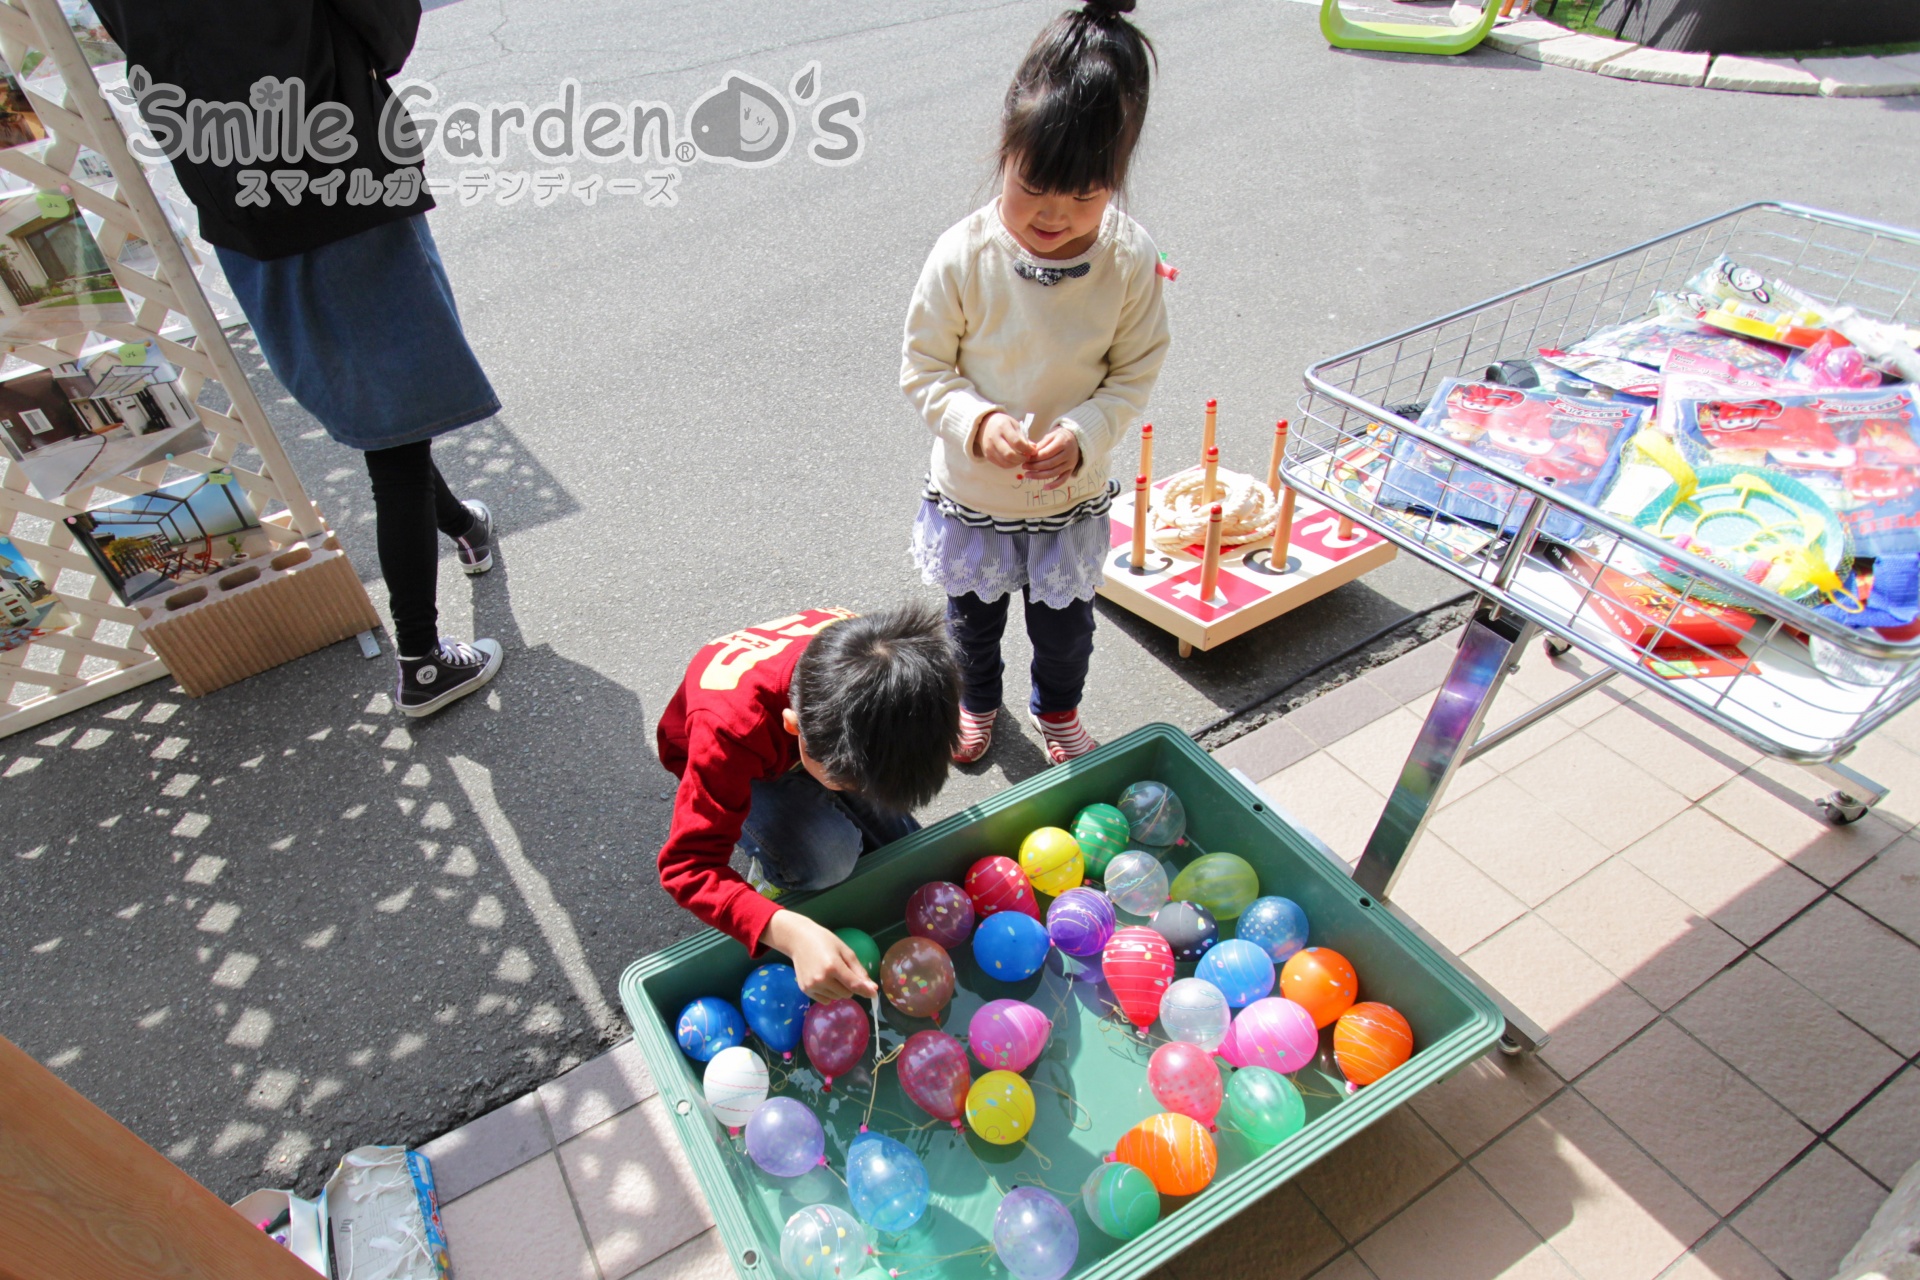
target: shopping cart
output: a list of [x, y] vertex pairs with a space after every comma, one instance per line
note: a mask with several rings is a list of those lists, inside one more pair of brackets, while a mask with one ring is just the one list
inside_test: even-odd
[[[1452, 665], [1355, 871], [1356, 882], [1384, 901], [1455, 770], [1612, 678], [1634, 679], [1764, 753], [1800, 763], [1835, 788], [1818, 805], [1833, 823], [1857, 821], [1885, 791], [1838, 762], [1862, 737], [1920, 696], [1920, 639], [1899, 643], [1841, 625], [1697, 556], [1683, 555], [1632, 522], [1555, 492], [1551, 482], [1498, 468], [1415, 421], [1445, 377], [1478, 378], [1498, 362], [1532, 359], [1541, 349], [1565, 349], [1598, 330], [1649, 315], [1657, 292], [1677, 290], [1721, 254], [1823, 301], [1884, 321], [1920, 324], [1920, 233], [1789, 204], [1759, 202], [1710, 218], [1316, 364], [1305, 375], [1300, 426], [1290, 436], [1283, 471], [1288, 482], [1468, 584], [1480, 595]], [[1602, 665], [1597, 672], [1500, 727], [1482, 733], [1482, 719], [1521, 648], [1538, 634], [1555, 657], [1575, 648]], [[1619, 598], [1596, 599], [1604, 569], [1643, 574], [1655, 564], [1671, 593], [1623, 629]], [[1705, 646], [1680, 633], [1688, 609], [1728, 603], [1758, 619], [1737, 649]], [[1503, 496], [1502, 519], [1470, 525], [1441, 515], [1437, 489]], [[1502, 1000], [1509, 1022], [1506, 1050], [1530, 1050], [1545, 1041], [1538, 1029]], [[1394, 464], [1395, 449], [1408, 436], [1427, 448], [1421, 469]], [[1672, 678], [1685, 670], [1723, 674]], [[1418, 477], [1420, 494], [1400, 486]]]

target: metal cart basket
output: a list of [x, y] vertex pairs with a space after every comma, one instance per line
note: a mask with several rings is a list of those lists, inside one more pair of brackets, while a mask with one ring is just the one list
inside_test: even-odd
[[[1300, 427], [1290, 434], [1283, 471], [1288, 482], [1470, 585], [1480, 596], [1451, 669], [1354, 874], [1360, 885], [1383, 899], [1457, 767], [1619, 675], [1642, 683], [1765, 753], [1803, 764], [1835, 786], [1820, 807], [1836, 823], [1857, 820], [1885, 791], [1837, 762], [1863, 737], [1920, 695], [1920, 639], [1899, 643], [1837, 623], [1700, 557], [1680, 553], [1627, 518], [1556, 493], [1551, 480], [1504, 469], [1414, 420], [1447, 377], [1481, 378], [1490, 366], [1572, 346], [1596, 331], [1651, 315], [1657, 293], [1677, 292], [1721, 254], [1825, 303], [1880, 320], [1920, 326], [1920, 233], [1789, 204], [1761, 202], [1734, 209], [1316, 364], [1306, 372]], [[1481, 734], [1482, 719], [1522, 646], [1538, 632], [1556, 656], [1573, 646], [1603, 669], [1510, 723]], [[1738, 648], [1702, 646], [1679, 632], [1689, 608], [1730, 604], [1757, 619]], [[1596, 600], [1604, 569], [1643, 575], [1653, 568], [1670, 591], [1657, 605], [1631, 609], [1640, 626], [1619, 627], [1622, 603], [1615, 595]], [[1484, 505], [1490, 492], [1502, 518], [1473, 524], [1447, 518], [1433, 495], [1468, 488]], [[1544, 1037], [1508, 1006], [1510, 1050], [1535, 1047]]]

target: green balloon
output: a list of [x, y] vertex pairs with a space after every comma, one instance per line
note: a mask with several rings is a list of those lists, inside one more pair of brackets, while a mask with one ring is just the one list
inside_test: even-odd
[[1073, 821], [1071, 833], [1081, 848], [1085, 862], [1085, 873], [1088, 878], [1101, 879], [1109, 862], [1128, 847], [1130, 829], [1128, 821], [1118, 808], [1103, 802], [1084, 807]]
[[1264, 1150], [1276, 1145], [1301, 1130], [1306, 1122], [1304, 1102], [1295, 1085], [1283, 1074], [1262, 1066], [1250, 1066], [1233, 1071], [1226, 1088], [1226, 1103], [1230, 1119], [1259, 1149]]
[[1134, 1238], [1151, 1228], [1160, 1216], [1159, 1194], [1149, 1176], [1134, 1166], [1116, 1161], [1101, 1165], [1092, 1171], [1083, 1184], [1081, 1194], [1084, 1207], [1095, 1226], [1108, 1235], [1121, 1240]]
[[1210, 853], [1197, 859], [1179, 872], [1170, 889], [1171, 899], [1194, 902], [1206, 907], [1219, 923], [1235, 919], [1260, 895], [1258, 875], [1245, 859], [1230, 853]]
[[834, 930], [835, 934], [853, 950], [870, 977], [878, 981], [881, 953], [874, 939], [864, 931], [851, 927]]

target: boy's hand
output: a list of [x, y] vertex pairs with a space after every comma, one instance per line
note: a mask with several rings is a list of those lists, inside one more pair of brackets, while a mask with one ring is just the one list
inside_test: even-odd
[[793, 964], [799, 986], [811, 998], [822, 1001], [841, 999], [851, 996], [872, 997], [879, 990], [855, 954], [838, 936], [815, 921], [789, 910], [781, 910], [772, 917], [763, 933], [766, 944], [789, 957]]
[[1056, 428], [1039, 441], [1032, 459], [1023, 468], [1023, 478], [1048, 481], [1043, 487], [1048, 490], [1056, 489], [1070, 480], [1080, 464], [1081, 456], [1077, 436], [1067, 427], [1061, 426]]
[[1019, 468], [1034, 458], [1037, 452], [1036, 445], [1027, 438], [1019, 423], [1003, 412], [996, 411], [988, 415], [979, 432], [979, 447], [983, 457], [997, 467], [1010, 470]]

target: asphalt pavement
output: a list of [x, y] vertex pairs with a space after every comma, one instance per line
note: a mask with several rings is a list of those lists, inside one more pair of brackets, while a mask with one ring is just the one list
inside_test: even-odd
[[[816, 62], [816, 100], [863, 94], [865, 153], [844, 167], [812, 162], [805, 120], [788, 158], [767, 168], [681, 164], [672, 207], [572, 185], [663, 167], [572, 163], [568, 191], [552, 200], [445, 197], [431, 220], [472, 337], [507, 409], [437, 450], [455, 488], [493, 503], [503, 540], [497, 569], [470, 583], [443, 560], [444, 628], [500, 638], [508, 663], [488, 694], [417, 725], [390, 710], [391, 667], [344, 644], [197, 701], [156, 684], [0, 743], [0, 793], [10, 870], [1, 880], [0, 1029], [223, 1196], [264, 1184], [313, 1190], [343, 1149], [365, 1142], [420, 1142], [522, 1092], [622, 1035], [615, 984], [626, 963], [694, 928], [659, 892], [651, 861], [665, 831], [671, 782], [653, 757], [652, 726], [694, 647], [737, 626], [824, 602], [870, 610], [921, 592], [905, 548], [929, 442], [897, 389], [899, 331], [909, 289], [934, 238], [987, 196], [997, 103], [1021, 51], [1059, 5], [931, 0], [625, 4], [602, 0], [461, 0], [429, 12], [410, 68], [451, 102], [544, 104], [575, 79], [583, 101], [670, 103], [676, 120], [735, 71], [781, 89]], [[1152, 405], [1163, 467], [1197, 454], [1203, 401], [1217, 396], [1225, 465], [1258, 472], [1310, 361], [1742, 201], [1774, 196], [1911, 225], [1919, 100], [1777, 98], [1626, 83], [1482, 51], [1451, 61], [1330, 52], [1312, 6], [1280, 0], [1148, 0], [1135, 15], [1157, 43], [1162, 68], [1128, 204], [1182, 273], [1170, 292], [1175, 341]], [[1458, 588], [1405, 558], [1221, 650], [1179, 659], [1171, 639], [1103, 605], [1086, 715], [1102, 738], [1153, 720], [1205, 726]], [[277, 428], [383, 607], [360, 460], [326, 439], [250, 356]], [[955, 777], [933, 812], [947, 813], [1041, 767], [1033, 736], [1008, 715], [987, 767]], [[537, 171], [522, 148], [494, 168]]]

